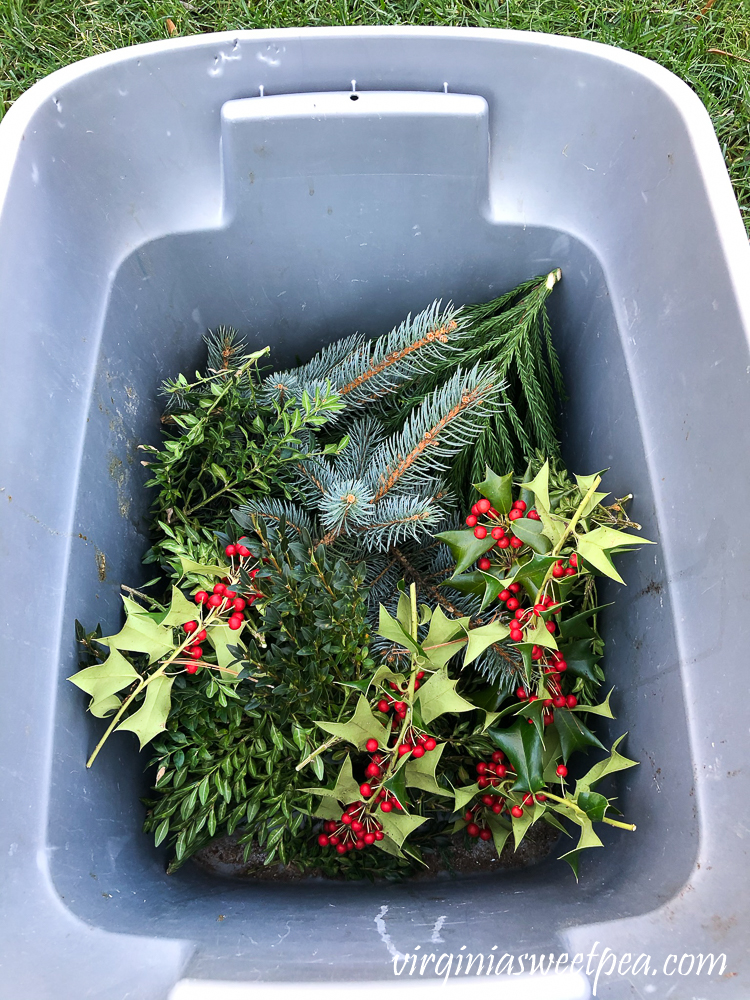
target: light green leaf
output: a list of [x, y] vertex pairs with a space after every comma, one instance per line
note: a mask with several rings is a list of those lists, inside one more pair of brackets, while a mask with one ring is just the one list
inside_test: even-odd
[[119, 724], [118, 729], [132, 731], [138, 736], [141, 749], [167, 727], [166, 723], [171, 703], [171, 689], [174, 678], [162, 674], [153, 678], [148, 684], [145, 698], [139, 709]]
[[622, 734], [613, 745], [609, 757], [597, 763], [581, 778], [577, 781], [576, 788], [577, 793], [591, 788], [608, 774], [635, 766], [638, 766], [638, 762], [629, 759], [618, 753], [617, 748], [627, 734]]
[[507, 515], [512, 506], [512, 487], [513, 473], [503, 476], [499, 476], [492, 471], [489, 466], [486, 466], [486, 479], [480, 483], [473, 484], [479, 492], [481, 497], [488, 499], [494, 508], [502, 515]]
[[333, 799], [345, 806], [361, 799], [359, 784], [353, 779], [352, 764], [348, 754], [343, 762], [333, 789], [316, 787], [298, 789], [302, 792], [314, 793], [324, 799]]
[[474, 783], [472, 785], [454, 788], [454, 812], [463, 812], [468, 804], [476, 795], [480, 790], [478, 784]]
[[[470, 618], [448, 619], [438, 604], [432, 616], [428, 633], [422, 644], [422, 648], [429, 659], [430, 665], [436, 669], [440, 669], [460, 650], [466, 646], [466, 631]], [[462, 636], [458, 641], [451, 641], [456, 636]]]
[[487, 817], [486, 822], [493, 835], [494, 845], [498, 855], [500, 855], [507, 840], [512, 831], [512, 826], [505, 820], [493, 815]]
[[378, 813], [378, 819], [382, 826], [384, 834], [389, 838], [400, 848], [410, 833], [426, 822], [426, 817], [394, 811], [387, 813]]
[[181, 590], [177, 586], [172, 586], [172, 598], [168, 612], [161, 622], [162, 626], [177, 626], [196, 619], [197, 615], [197, 610], [195, 604], [187, 600]]
[[446, 669], [442, 668], [431, 676], [420, 688], [416, 696], [424, 723], [428, 725], [436, 718], [449, 712], [460, 713], [473, 710], [474, 706], [455, 692], [458, 681], [450, 679]]
[[599, 527], [578, 538], [577, 547], [578, 554], [588, 563], [598, 571], [620, 583], [625, 583], [614, 566], [610, 554], [628, 547], [644, 544], [655, 544], [648, 540], [608, 527]]
[[572, 711], [585, 712], [609, 718], [614, 720], [615, 717], [610, 708], [610, 700], [614, 687], [609, 692], [604, 702], [595, 706], [582, 704], [577, 705]]
[[436, 781], [436, 768], [446, 746], [445, 742], [437, 745], [433, 751], [425, 753], [423, 757], [416, 759], [410, 758], [404, 768], [405, 781], [407, 786], [414, 787], [443, 796], [451, 796], [451, 792], [441, 787]]
[[379, 614], [379, 626], [377, 634], [408, 649], [415, 654], [420, 652], [418, 644], [414, 642], [411, 636], [402, 626], [399, 621], [393, 618], [388, 612], [383, 605], [380, 605]]
[[498, 620], [491, 623], [468, 631], [468, 642], [463, 666], [468, 666], [490, 646], [507, 638], [510, 633], [509, 628]]
[[125, 657], [115, 648], [111, 648], [109, 656], [103, 663], [87, 667], [67, 679], [92, 697], [88, 710], [97, 717], [103, 718], [120, 708], [120, 699], [114, 696], [124, 688], [140, 680], [139, 675]]
[[175, 648], [171, 629], [158, 624], [149, 614], [143, 612], [138, 605], [128, 599], [124, 599], [127, 616], [125, 626], [115, 635], [103, 637], [97, 641], [112, 648], [132, 652], [142, 652], [149, 655], [149, 665]]
[[[589, 476], [584, 476], [574, 475], [580, 491], [582, 499], [594, 484], [607, 470], [602, 471]], [[610, 494], [606, 492], [601, 493], [595, 492], [590, 499], [582, 511], [580, 517], [584, 518], [588, 517], [598, 504]]]
[[405, 675], [393, 672], [390, 668], [385, 665], [381, 665], [377, 669], [369, 682], [368, 687], [382, 685], [382, 682], [388, 682], [393, 681], [400, 685], [408, 680]]
[[496, 544], [490, 533], [483, 539], [476, 538], [473, 529], [449, 531], [439, 533], [433, 536], [447, 544], [456, 562], [454, 576], [461, 574]]
[[[244, 644], [238, 638], [237, 632], [231, 630], [225, 625], [211, 626], [207, 631], [207, 637], [216, 653], [218, 665], [223, 668], [239, 671], [240, 667], [234, 656], [229, 649], [229, 645], [244, 648]], [[222, 680], [231, 680], [231, 674], [222, 673]]]
[[314, 817], [326, 820], [340, 820], [342, 813], [342, 806], [335, 798], [322, 797], [317, 807], [313, 812]]
[[514, 837], [515, 850], [517, 850], [530, 826], [534, 823], [545, 810], [544, 804], [534, 802], [533, 806], [523, 806], [523, 815], [520, 817], [512, 817], [512, 829]]
[[375, 846], [379, 849], [392, 856], [403, 858], [404, 855], [396, 843], [391, 838], [386, 835], [379, 841], [375, 841]]
[[536, 507], [541, 516], [542, 511], [550, 512], [550, 505], [548, 488], [549, 482], [549, 462], [546, 461], [534, 479], [530, 482], [521, 483], [522, 487], [534, 494], [536, 501]]
[[534, 617], [535, 627], [532, 629], [527, 629], [524, 635], [524, 642], [552, 649], [557, 649], [557, 643], [553, 635], [546, 629], [544, 621], [541, 617]]
[[364, 749], [367, 742], [370, 738], [375, 738], [381, 746], [385, 746], [388, 738], [388, 732], [374, 716], [368, 701], [366, 697], [360, 694], [353, 717], [347, 723], [334, 723], [315, 721], [317, 726], [330, 734], [355, 745], [360, 750]]

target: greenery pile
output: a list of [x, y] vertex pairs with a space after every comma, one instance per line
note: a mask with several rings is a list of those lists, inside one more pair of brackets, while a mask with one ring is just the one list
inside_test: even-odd
[[248, 855], [344, 877], [396, 877], [416, 870], [455, 835], [493, 841], [499, 853], [512, 834], [516, 848], [538, 820], [568, 834], [564, 820], [579, 829], [578, 843], [563, 855], [577, 875], [580, 851], [601, 844], [594, 822], [635, 829], [611, 816], [618, 811], [594, 786], [610, 773], [634, 765], [616, 749], [574, 782], [568, 780], [568, 759], [578, 751], [605, 748], [588, 724], [593, 716], [612, 718], [608, 695], [601, 701], [603, 643], [597, 629], [596, 575], [620, 580], [611, 556], [644, 541], [623, 529], [638, 528], [625, 513], [625, 498], [606, 505], [600, 475], [571, 477], [561, 464], [554, 419], [564, 394], [545, 307], [561, 272], [552, 271], [487, 304], [456, 308], [436, 303], [379, 339], [344, 338], [295, 369], [264, 374], [258, 365], [267, 351], [249, 353], [231, 330], [209, 334], [207, 371], [167, 382], [163, 448], [147, 448], [154, 498], [154, 541], [145, 561], [160, 566], [153, 597], [126, 588], [124, 627], [115, 635], [78, 631], [85, 665], [71, 680], [91, 696], [89, 711], [110, 721], [88, 764], [114, 730], [130, 730], [153, 749], [154, 784], [144, 828], [174, 849], [171, 871], [220, 833], [237, 833]]

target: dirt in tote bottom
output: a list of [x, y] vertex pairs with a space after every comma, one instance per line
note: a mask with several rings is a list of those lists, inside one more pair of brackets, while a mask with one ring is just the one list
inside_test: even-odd
[[[602, 744], [595, 732], [597, 716], [614, 717], [605, 697], [595, 578], [602, 575], [622, 582], [611, 557], [643, 542], [622, 498], [605, 504], [600, 475], [573, 475], [562, 465], [555, 418], [565, 396], [544, 304], [562, 275], [555, 270], [483, 305], [442, 308], [437, 302], [380, 338], [344, 337], [296, 368], [268, 373], [233, 331], [209, 334], [206, 372], [166, 382], [162, 448], [143, 447], [155, 491], [152, 547], [144, 561], [156, 575], [136, 590], [124, 587], [125, 624], [119, 632], [77, 630], [85, 665], [71, 680], [90, 696], [91, 714], [108, 721], [88, 766], [111, 734], [126, 730], [150, 749], [153, 780], [144, 827], [173, 850], [169, 873], [191, 858], [216, 873], [259, 878], [425, 878], [535, 863], [546, 855], [561, 832], [574, 836], [563, 855], [577, 877], [582, 850], [601, 845], [594, 823], [631, 831], [596, 785], [634, 762]], [[599, 757], [588, 770], [576, 763], [581, 750]]]
[[[463, 834], [452, 835], [442, 852], [423, 852], [424, 867], [410, 875], [410, 880], [423, 880], [523, 868], [539, 863], [549, 856], [561, 835], [549, 825], [535, 824], [515, 851], [512, 843], [506, 843], [499, 855], [492, 841], [477, 840], [467, 847]], [[245, 860], [245, 850], [235, 835], [216, 838], [191, 858], [202, 870], [221, 877], [249, 878], [262, 881], [285, 882], [332, 876], [319, 869], [301, 871], [292, 864], [266, 864], [266, 853], [256, 847]]]

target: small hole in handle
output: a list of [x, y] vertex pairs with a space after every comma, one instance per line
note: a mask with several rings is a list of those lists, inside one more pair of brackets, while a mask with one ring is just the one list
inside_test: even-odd
[[359, 95], [353, 94], [351, 95], [350, 96], [350, 100], [355, 101], [356, 101], [359, 99]]

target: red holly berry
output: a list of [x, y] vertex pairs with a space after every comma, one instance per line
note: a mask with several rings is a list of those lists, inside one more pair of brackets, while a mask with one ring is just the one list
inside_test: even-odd
[[220, 595], [215, 593], [208, 597], [207, 603], [209, 607], [214, 608], [219, 607], [223, 602], [223, 597]]
[[406, 713], [407, 709], [406, 703], [402, 702], [394, 702], [394, 709], [397, 713], [401, 714]]
[[337, 843], [335, 847], [336, 851], [340, 854], [344, 854], [348, 851], [345, 845], [340, 843]]
[[376, 838], [376, 834], [373, 832], [367, 832], [364, 836], [364, 841], [366, 845], [371, 845], [375, 842]]
[[480, 512], [477, 503], [476, 503], [472, 505], [471, 512], [474, 515], [478, 515]]
[[471, 837], [474, 838], [478, 837], [480, 833], [480, 829], [477, 824], [472, 822], [467, 825], [466, 830], [467, 834]]
[[523, 512], [517, 509], [513, 509], [509, 512], [508, 519], [512, 521], [519, 519], [523, 517]]
[[242, 628], [245, 621], [240, 617], [231, 616], [228, 622], [228, 625], [231, 630], [238, 630]]
[[194, 599], [196, 603], [201, 604], [205, 602], [208, 598], [207, 592], [201, 590], [194, 595]]
[[565, 575], [570, 576], [576, 575], [576, 569], [570, 567], [565, 570]]
[[532, 702], [538, 700], [538, 696], [535, 694], [533, 694], [529, 696], [529, 701]]
[[491, 560], [485, 557], [478, 560], [478, 568], [481, 570], [486, 571], [490, 569], [492, 565]]
[[534, 799], [532, 794], [528, 793], [523, 796], [523, 803], [525, 806], [529, 806], [533, 804]]
[[561, 563], [557, 562], [554, 566], [552, 572], [553, 577], [557, 579], [565, 575], [565, 571]]
[[511, 809], [511, 815], [516, 818], [521, 818], [523, 815], [523, 809], [515, 804]]
[[511, 592], [507, 589], [505, 589], [500, 592], [499, 596], [499, 600], [504, 602], [511, 598]]
[[554, 715], [551, 711], [547, 713], [544, 713], [542, 721], [545, 726], [551, 725], [554, 720]]
[[193, 664], [187, 664], [185, 667], [186, 672], [191, 675], [196, 673], [200, 666], [196, 663]]
[[501, 537], [497, 543], [497, 547], [501, 549], [507, 549], [510, 545], [510, 539], [507, 537]]
[[554, 707], [559, 708], [564, 708], [566, 705], [566, 697], [562, 695], [557, 695], [553, 700]]
[[416, 675], [416, 680], [419, 681], [423, 680], [425, 676], [425, 671], [418, 671]]
[[487, 764], [484, 762], [478, 762], [476, 765], [476, 770], [478, 774], [485, 774], [487, 769]]
[[510, 539], [510, 546], [514, 548], [514, 549], [518, 549], [523, 546], [524, 542], [518, 537], [515, 536]]
[[330, 841], [328, 836], [324, 834], [320, 834], [317, 839], [318, 839], [318, 843], [321, 847], [325, 847], [329, 846]]
[[198, 646], [192, 646], [185, 651], [194, 659], [198, 659], [202, 658], [203, 652], [202, 647]]
[[487, 529], [482, 525], [477, 525], [474, 529], [474, 536], [478, 539], [484, 539], [487, 534]]
[[364, 783], [360, 785], [360, 793], [363, 798], [371, 798], [373, 790], [369, 783]]
[[565, 660], [558, 660], [555, 665], [557, 671], [564, 672], [567, 668], [567, 664]]
[[474, 816], [474, 814], [472, 810], [468, 810], [464, 815], [464, 819], [467, 823], [472, 821]]
[[420, 758], [424, 755], [425, 751], [425, 747], [421, 745], [416, 745], [412, 751], [412, 756], [415, 758]]
[[194, 635], [194, 641], [198, 643], [204, 641], [207, 637], [207, 632], [205, 629], [201, 629], [201, 631]]
[[556, 628], [554, 621], [546, 621], [545, 624], [545, 629], [552, 634], [555, 632]]
[[341, 822], [346, 825], [351, 825], [353, 821], [351, 816], [348, 812], [344, 812], [341, 817]]
[[382, 699], [377, 703], [377, 710], [382, 713], [387, 713], [389, 710], [389, 706], [388, 702]]
[[476, 527], [478, 519], [476, 515], [471, 514], [466, 517], [465, 522], [468, 527]]
[[569, 563], [571, 567], [577, 567], [578, 563], [577, 554], [573, 553], [569, 558]]
[[227, 588], [225, 584], [220, 582], [214, 585], [213, 589], [213, 593], [222, 595], [226, 592]]
[[571, 709], [575, 707], [578, 703], [577, 697], [573, 694], [569, 694], [566, 699], [567, 708]]
[[247, 603], [245, 599], [239, 597], [235, 597], [232, 602], [232, 606], [235, 611], [241, 612], [245, 610]]
[[556, 770], [556, 774], [561, 777], [566, 777], [568, 773], [567, 767], [563, 764], [557, 766]]
[[198, 625], [197, 621], [190, 621], [185, 623], [183, 627], [186, 633], [191, 634], [198, 629]]
[[505, 533], [503, 526], [494, 526], [491, 531], [491, 537], [496, 540], [502, 539]]
[[510, 584], [508, 588], [512, 593], [517, 594], [521, 591], [521, 585], [515, 582]]
[[490, 780], [485, 776], [481, 775], [477, 780], [478, 787], [481, 789], [486, 787], [490, 784]]
[[479, 835], [481, 839], [485, 841], [489, 841], [492, 837], [492, 832], [488, 828], [484, 828], [480, 830]]
[[502, 811], [503, 806], [502, 801], [498, 800], [492, 807], [492, 812], [499, 815]]
[[497, 777], [501, 779], [505, 777], [507, 773], [507, 768], [502, 764], [497, 764], [495, 771]]
[[384, 832], [381, 830], [377, 830], [374, 835], [376, 841], [382, 841], [384, 838]]
[[237, 550], [235, 544], [228, 544], [225, 549], [225, 554], [230, 557], [236, 554]]
[[406, 755], [412, 751], [411, 745], [407, 743], [402, 743], [398, 748], [398, 753], [399, 757]]
[[525, 700], [527, 696], [525, 689], [520, 686], [516, 691], [516, 696], [521, 700]]
[[380, 776], [381, 772], [380, 767], [374, 762], [367, 765], [365, 772], [366, 777], [373, 778]]
[[366, 744], [366, 748], [368, 752], [373, 753], [378, 750], [379, 745], [377, 740], [371, 737]]
[[482, 514], [486, 514], [491, 509], [491, 504], [489, 500], [485, 498], [483, 498], [478, 501], [476, 505], [478, 510]]
[[525, 501], [519, 499], [513, 503], [513, 508], [521, 511], [525, 511], [527, 507]]
[[237, 554], [244, 558], [248, 557], [250, 554], [250, 550], [246, 546], [242, 545], [237, 545]]
[[506, 602], [507, 609], [511, 611], [515, 611], [520, 605], [518, 599], [515, 597], [510, 597]]
[[527, 517], [530, 519], [537, 520], [537, 521], [541, 520], [540, 516], [536, 510], [532, 508], [532, 510], [528, 512]]
[[494, 801], [494, 796], [490, 794], [486, 794], [481, 797], [482, 803], [487, 806], [491, 806]]
[[547, 796], [543, 793], [538, 793], [536, 796], [536, 800], [539, 802], [543, 802], [546, 801]]
[[429, 752], [435, 749], [437, 745], [436, 740], [432, 737], [428, 737], [424, 743], [425, 750]]
[[523, 634], [520, 630], [511, 628], [510, 633], [510, 637], [511, 641], [515, 642], [519, 642], [523, 641]]

